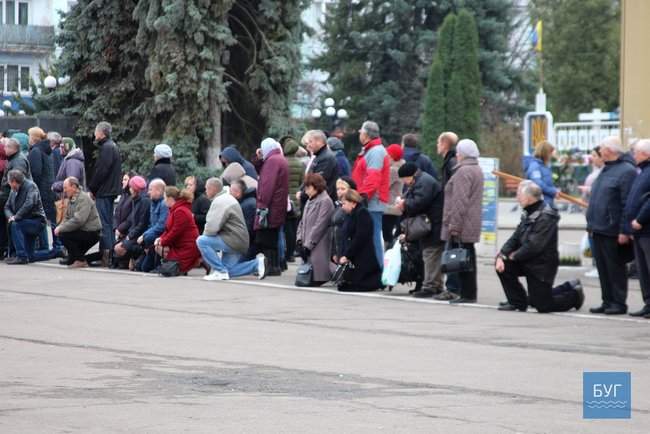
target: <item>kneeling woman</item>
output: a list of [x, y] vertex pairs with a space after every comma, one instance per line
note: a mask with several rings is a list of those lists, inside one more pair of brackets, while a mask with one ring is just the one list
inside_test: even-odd
[[186, 273], [200, 263], [200, 253], [196, 245], [196, 240], [199, 236], [198, 229], [191, 210], [192, 194], [186, 190], [179, 191], [179, 189], [173, 186], [165, 187], [165, 203], [169, 209], [167, 220], [164, 231], [158, 239], [154, 242], [156, 253], [167, 260], [172, 260], [178, 262], [181, 273]]
[[372, 291], [382, 288], [381, 279], [381, 269], [376, 257], [374, 249], [369, 247], [373, 245], [373, 226], [371, 217], [363, 202], [361, 195], [356, 190], [350, 190], [345, 193], [342, 202], [342, 209], [349, 215], [350, 220], [345, 226], [345, 235], [347, 242], [343, 255], [339, 260], [340, 264], [351, 263], [351, 267], [344, 273], [343, 282], [339, 285], [338, 290], [351, 292]]

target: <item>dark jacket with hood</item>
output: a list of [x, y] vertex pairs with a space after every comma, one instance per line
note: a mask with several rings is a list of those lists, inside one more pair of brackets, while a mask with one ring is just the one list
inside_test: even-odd
[[366, 207], [358, 203], [344, 224], [346, 241], [343, 256], [347, 257], [354, 265], [354, 269], [349, 270], [344, 276], [345, 282], [345, 286], [349, 289], [360, 291], [375, 290], [382, 287], [381, 280], [381, 269], [373, 249], [368, 247], [373, 244], [373, 226], [372, 219], [369, 212]]
[[251, 177], [256, 180], [258, 180], [258, 174], [253, 164], [249, 161], [243, 158], [239, 151], [236, 149], [234, 145], [231, 145], [225, 148], [224, 148], [220, 155], [220, 159], [224, 160], [228, 163], [225, 165], [235, 162], [241, 164], [245, 171], [247, 175]]
[[192, 203], [192, 211], [200, 234], [202, 234], [206, 223], [206, 216], [212, 202], [205, 194], [205, 183], [202, 179], [195, 177], [195, 182], [196, 184], [194, 196], [195, 197]]
[[[625, 222], [629, 233], [633, 234], [635, 238], [646, 237], [650, 237], [650, 160], [647, 160], [638, 165], [641, 171], [637, 177], [633, 181], [630, 191], [628, 195], [624, 212], [625, 216]], [[637, 220], [638, 223], [642, 225], [642, 229], [637, 231], [632, 229], [631, 224], [632, 220]]]
[[405, 146], [403, 150], [403, 159], [407, 162], [412, 162], [416, 164], [419, 169], [433, 177], [433, 178], [438, 179], [438, 175], [436, 169], [435, 169], [431, 160], [428, 156], [422, 153], [419, 149]]
[[45, 223], [46, 219], [38, 188], [35, 183], [26, 179], [20, 187], [18, 191], [11, 191], [10, 195], [5, 205], [4, 212], [7, 219], [14, 217], [16, 221], [27, 219], [35, 219]]
[[83, 152], [79, 147], [71, 150], [65, 157], [60, 167], [53, 185], [52, 190], [57, 193], [61, 193], [63, 190], [63, 181], [67, 178], [72, 176], [78, 179], [83, 189], [87, 188], [86, 187], [85, 165], [85, 160]]
[[132, 204], [131, 211], [127, 219], [129, 228], [128, 230], [127, 237], [131, 240], [137, 240], [142, 235], [149, 225], [151, 202], [145, 190], [132, 198], [131, 203]]
[[244, 216], [245, 223], [249, 233], [250, 240], [254, 239], [253, 235], [256, 210], [256, 190], [252, 189], [247, 189], [242, 198], [238, 200]]
[[54, 182], [54, 178], [52, 158], [52, 150], [50, 146], [50, 141], [46, 139], [34, 144], [30, 150], [28, 157], [32, 175], [32, 179], [37, 186], [41, 195], [41, 199], [46, 216], [49, 221], [54, 222], [56, 217], [56, 210], [54, 204], [55, 199], [52, 190], [52, 186]]
[[175, 169], [171, 163], [171, 159], [167, 158], [161, 158], [156, 160], [147, 180], [149, 182], [154, 179], [158, 178], [163, 180], [167, 186], [175, 186], [177, 178]]
[[[546, 283], [553, 284], [559, 265], [558, 242], [558, 224], [560, 217], [556, 209], [547, 204], [542, 199], [525, 208], [520, 222], [512, 236], [508, 239], [501, 249], [501, 254], [510, 260], [514, 261], [523, 268], [526, 274], [532, 274]], [[512, 259], [508, 258], [513, 253]]]
[[424, 214], [428, 216], [431, 223], [432, 230], [430, 235], [421, 240], [424, 247], [433, 245], [441, 242], [440, 234], [441, 230], [443, 207], [443, 193], [440, 183], [434, 178], [425, 172], [418, 170], [415, 175], [413, 185], [408, 188], [404, 196], [404, 210], [402, 216], [408, 218]]
[[334, 152], [336, 156], [337, 164], [338, 177], [345, 176], [350, 176], [351, 172], [351, 166], [349, 161], [345, 153], [344, 145], [342, 141], [335, 137], [330, 137], [327, 141], [329, 148]]
[[587, 211], [587, 230], [596, 234], [614, 237], [627, 232], [629, 223], [625, 221], [624, 211], [629, 191], [637, 174], [635, 166], [625, 159], [620, 158], [614, 161], [605, 162], [602, 171], [592, 186], [591, 197]]
[[115, 197], [120, 194], [122, 177], [121, 159], [118, 147], [110, 138], [105, 138], [98, 142], [99, 154], [95, 163], [93, 176], [87, 186], [96, 198], [107, 197]]

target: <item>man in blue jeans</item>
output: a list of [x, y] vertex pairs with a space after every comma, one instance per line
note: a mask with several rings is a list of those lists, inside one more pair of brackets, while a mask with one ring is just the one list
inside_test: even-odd
[[217, 178], [212, 178], [207, 181], [213, 185], [219, 193], [214, 199], [206, 216], [206, 223], [203, 235], [198, 238], [196, 242], [204, 261], [210, 266], [211, 272], [203, 278], [210, 281], [228, 280], [233, 277], [256, 274], [260, 280], [265, 277], [268, 266], [266, 258], [261, 254], [254, 259], [247, 261], [240, 261], [241, 257], [247, 252], [249, 245], [249, 234], [241, 208], [237, 200], [233, 196], [222, 190], [221, 181]]
[[6, 263], [10, 265], [26, 264], [34, 260], [35, 241], [44, 228], [46, 221], [45, 214], [38, 188], [32, 181], [25, 179], [25, 175], [19, 170], [11, 170], [8, 174], [8, 181], [11, 191], [4, 209], [5, 216], [9, 225], [12, 243], [16, 253], [15, 257], [7, 259]]
[[111, 140], [112, 126], [107, 122], [98, 122], [94, 133], [99, 152], [94, 167], [92, 178], [88, 184], [91, 195], [95, 199], [97, 208], [102, 225], [102, 234], [100, 240], [100, 249], [102, 266], [108, 267], [110, 263], [110, 255], [114, 244], [113, 213], [115, 199], [121, 192], [121, 159], [117, 145]]

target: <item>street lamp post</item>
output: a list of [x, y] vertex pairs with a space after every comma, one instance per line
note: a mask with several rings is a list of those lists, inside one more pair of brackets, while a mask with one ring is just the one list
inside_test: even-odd
[[[324, 110], [325, 114], [330, 120], [329, 124], [330, 132], [334, 130], [337, 125], [337, 121], [341, 122], [348, 118], [348, 114], [346, 110], [342, 108], [336, 109], [334, 99], [328, 96], [323, 102]], [[323, 113], [320, 108], [314, 108], [311, 113], [312, 118], [318, 123]]]

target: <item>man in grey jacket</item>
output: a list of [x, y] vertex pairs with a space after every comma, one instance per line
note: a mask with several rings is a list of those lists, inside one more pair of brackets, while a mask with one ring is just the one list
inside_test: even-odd
[[38, 188], [32, 181], [26, 179], [22, 171], [18, 170], [11, 170], [8, 174], [8, 183], [12, 189], [4, 209], [5, 216], [10, 227], [11, 240], [16, 253], [15, 257], [7, 259], [6, 264], [13, 265], [26, 264], [34, 260], [35, 241], [39, 234], [43, 231], [46, 221], [45, 215]]
[[[228, 280], [232, 277], [255, 274], [261, 279], [265, 278], [267, 267], [266, 258], [261, 254], [249, 261], [240, 262], [241, 257], [249, 249], [249, 235], [241, 208], [237, 200], [231, 195], [222, 189], [221, 181], [217, 178], [211, 178], [207, 182], [217, 187], [218, 194], [213, 200], [206, 217], [204, 233], [195, 241], [204, 261], [211, 267], [211, 272], [203, 278], [207, 280]], [[221, 257], [216, 253], [221, 251]]]

